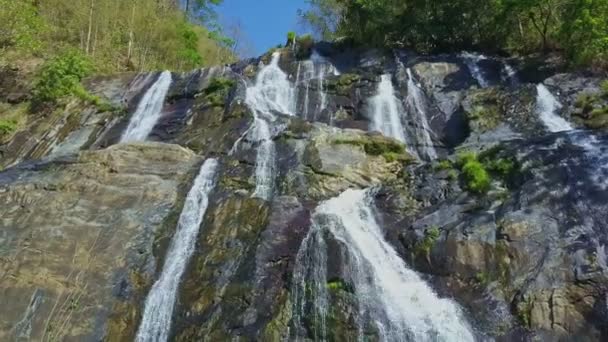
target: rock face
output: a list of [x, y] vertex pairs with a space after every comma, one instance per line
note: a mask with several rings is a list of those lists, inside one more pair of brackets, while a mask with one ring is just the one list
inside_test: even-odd
[[0, 192], [2, 235], [0, 290], [3, 310], [0, 326], [0, 340], [97, 340], [105, 338], [125, 317], [137, 314], [138, 306], [131, 306], [129, 310], [122, 310], [129, 302], [138, 303], [145, 294], [142, 290], [153, 276], [162, 250], [156, 244], [163, 235], [170, 235], [174, 228], [170, 218], [171, 213], [177, 211], [183, 193], [182, 184], [188, 183], [191, 172], [200, 160], [192, 152], [176, 145], [148, 144], [137, 145], [118, 145], [105, 150], [86, 152], [53, 162], [19, 166], [0, 175]]
[[[569, 120], [574, 127], [603, 129], [608, 96], [602, 90], [600, 77], [583, 74], [554, 74], [554, 69], [535, 60], [537, 71], [530, 70], [531, 61], [485, 57], [472, 66], [470, 55], [419, 56], [407, 51], [384, 52], [352, 49], [336, 44], [318, 44], [309, 59], [301, 58], [311, 51], [278, 50], [280, 71], [291, 84], [289, 103], [276, 97], [276, 89], [259, 87], [253, 104], [250, 91], [257, 77], [272, 60], [271, 54], [233, 65], [175, 74], [160, 118], [145, 144], [116, 145], [144, 93], [158, 77], [158, 73], [119, 75], [87, 80], [86, 88], [113, 106], [103, 109], [74, 101], [50, 116], [29, 114], [23, 128], [0, 141], [0, 165], [7, 168], [0, 175], [0, 298], [5, 314], [0, 316], [0, 340], [91, 340], [132, 341], [140, 321], [145, 297], [160, 271], [193, 175], [206, 157], [220, 160], [216, 183], [197, 240], [195, 250], [182, 277], [172, 318], [171, 341], [240, 339], [246, 341], [319, 340], [321, 335], [330, 340], [380, 339], [379, 327], [359, 326], [359, 300], [348, 280], [343, 242], [325, 235], [327, 268], [323, 285], [306, 279], [303, 297], [309, 299], [319, 289], [327, 293], [327, 318], [299, 317], [312, 303], [297, 304], [293, 274], [301, 261], [297, 254], [314, 225], [313, 214], [318, 205], [351, 189], [373, 189], [374, 214], [387, 239], [407, 266], [419, 272], [441, 297], [450, 297], [461, 306], [476, 337], [500, 340], [608, 340], [608, 257], [606, 253], [608, 218], [608, 140], [599, 129], [551, 133], [537, 103], [537, 82], [543, 82], [559, 103], [550, 114]], [[371, 130], [372, 101], [383, 75], [390, 77], [403, 129], [411, 133], [406, 144]], [[266, 168], [274, 196], [267, 200], [255, 197], [260, 168]], [[4, 81], [0, 101], [8, 102], [8, 94], [24, 93], [23, 87]], [[432, 149], [438, 160], [418, 159], [420, 148]], [[266, 160], [257, 152], [269, 146]], [[27, 94], [11, 101], [27, 101]]]

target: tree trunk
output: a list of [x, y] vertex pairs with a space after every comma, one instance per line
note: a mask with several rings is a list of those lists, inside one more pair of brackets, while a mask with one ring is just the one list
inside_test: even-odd
[[133, 44], [134, 36], [134, 24], [135, 14], [136, 4], [136, 0], [133, 0], [133, 1], [130, 26], [129, 33], [128, 50], [126, 63], [127, 67], [130, 65], [132, 57]]
[[87, 55], [89, 54], [91, 45], [92, 28], [93, 24], [94, 3], [94, 0], [91, 0], [90, 4], [90, 8], [88, 22], [88, 28], [85, 51]]

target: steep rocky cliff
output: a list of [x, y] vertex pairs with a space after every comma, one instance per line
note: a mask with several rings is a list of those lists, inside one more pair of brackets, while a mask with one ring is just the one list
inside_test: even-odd
[[[460, 55], [420, 56], [407, 51], [368, 51], [320, 43], [308, 58], [306, 51], [286, 49], [238, 64], [172, 75], [171, 86], [161, 100], [162, 109], [145, 142], [119, 143], [144, 97], [161, 74], [126, 74], [87, 80], [88, 90], [114, 105], [106, 111], [74, 101], [63, 110], [41, 116], [30, 114], [22, 130], [0, 137], [0, 241], [0, 340], [134, 340], [141, 322], [147, 294], [162, 270], [193, 180], [204, 159], [215, 158], [220, 162], [192, 254], [182, 275], [168, 329], [173, 341], [209, 340], [276, 341], [302, 339], [342, 341], [361, 339], [448, 340], [453, 337], [506, 340], [604, 340], [608, 338], [608, 263], [605, 247], [608, 242], [608, 137], [603, 133], [608, 121], [608, 99], [599, 76], [585, 73], [559, 73], [559, 66], [536, 60]], [[364, 235], [379, 229], [378, 245], [355, 247], [356, 239], [336, 227], [360, 224]], [[437, 326], [430, 306], [455, 314], [445, 322], [463, 321], [467, 334], [449, 324]], [[375, 248], [397, 258], [371, 264], [367, 254]], [[392, 309], [403, 310], [404, 304], [422, 316], [404, 315], [396, 327]], [[392, 293], [400, 302], [379, 304]], [[366, 190], [366, 205], [362, 206], [357, 190]], [[13, 111], [25, 95], [11, 100]], [[347, 221], [359, 212], [362, 221]]]

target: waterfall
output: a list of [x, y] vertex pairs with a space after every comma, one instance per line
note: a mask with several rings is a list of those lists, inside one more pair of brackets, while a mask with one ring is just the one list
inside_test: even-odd
[[[376, 327], [381, 341], [475, 341], [474, 337], [459, 307], [451, 300], [439, 298], [417, 273], [409, 269], [393, 248], [385, 239], [383, 233], [374, 216], [369, 191], [349, 189], [337, 197], [321, 203], [316, 209], [312, 218], [313, 224], [298, 253], [297, 263], [294, 272], [294, 319], [293, 324], [297, 334], [301, 334], [303, 330], [301, 319], [306, 314], [305, 307], [302, 302], [312, 295], [311, 309], [315, 311], [315, 325], [324, 325], [329, 306], [326, 287], [327, 251], [324, 234], [331, 235], [344, 250], [344, 273], [345, 281], [352, 285], [359, 309], [357, 321], [360, 341], [364, 339], [363, 333], [365, 322]], [[326, 338], [326, 328], [321, 326], [315, 334], [315, 340]]]
[[317, 76], [318, 84], [318, 88], [319, 106], [316, 112], [320, 113], [327, 108], [327, 94], [324, 89], [326, 76], [329, 74], [336, 76], [340, 74], [333, 64], [332, 64], [326, 59], [315, 51], [314, 51], [311, 58], [318, 66], [318, 72]]
[[508, 62], [504, 61], [503, 61], [502, 65], [503, 67], [502, 74], [502, 78], [503, 82], [508, 83], [513, 86], [519, 85], [520, 81], [518, 77], [516, 71]]
[[550, 132], [568, 131], [573, 129], [570, 123], [556, 113], [556, 112], [563, 106], [543, 84], [537, 84], [537, 110], [543, 123]]
[[126, 129], [121, 138], [120, 142], [125, 143], [125, 142], [142, 141], [146, 139], [151, 132], [161, 115], [164, 102], [172, 81], [172, 77], [170, 71], [164, 71], [159, 77], [157, 81], [149, 88], [142, 98]]
[[209, 194], [215, 186], [215, 176], [218, 164], [216, 159], [208, 159], [201, 167], [192, 187], [187, 196], [180, 216], [175, 234], [170, 244], [161, 275], [152, 287], [146, 299], [144, 313], [137, 333], [136, 342], [149, 342], [154, 341], [162, 342], [167, 340], [171, 326], [171, 321], [178, 287], [181, 277], [194, 250], [197, 235], [209, 202]]
[[474, 54], [467, 52], [462, 52], [461, 56], [467, 66], [471, 75], [475, 78], [478, 83], [480, 87], [485, 88], [490, 85], [486, 79], [479, 65], [479, 61], [487, 59], [484, 55]]
[[386, 136], [391, 137], [409, 146], [411, 142], [407, 140], [402, 122], [401, 114], [403, 110], [398, 99], [395, 94], [395, 90], [389, 74], [385, 74], [381, 76], [381, 82], [379, 83], [376, 95], [370, 99], [372, 119], [372, 129], [380, 132]]
[[[314, 50], [311, 59], [298, 63], [298, 69], [296, 79], [296, 85], [298, 86], [303, 82], [304, 93], [301, 114], [303, 119], [314, 121], [323, 110], [327, 108], [327, 94], [325, 91], [325, 84], [327, 75], [331, 74], [336, 76], [340, 74], [333, 64], [315, 51]], [[316, 91], [317, 106], [314, 108], [312, 117], [310, 117], [310, 85], [315, 79], [317, 83], [317, 93]]]
[[424, 99], [424, 95], [422, 91], [415, 81], [410, 68], [406, 70], [408, 78], [407, 87], [408, 92], [407, 99], [407, 103], [410, 110], [415, 112], [417, 125], [416, 134], [418, 145], [422, 145], [422, 151], [430, 161], [437, 158], [437, 154], [432, 140], [430, 134], [431, 130], [428, 121], [426, 111], [426, 102]]
[[254, 122], [248, 134], [250, 140], [258, 144], [257, 150], [255, 174], [256, 187], [253, 196], [268, 200], [272, 197], [274, 179], [275, 151], [275, 144], [272, 139], [276, 132], [272, 131], [279, 129], [273, 124], [276, 120], [275, 112], [291, 115], [295, 112], [295, 90], [288, 80], [288, 76], [277, 66], [281, 55], [276, 51], [272, 56], [271, 63], [261, 69], [256, 78], [255, 84], [246, 89], [246, 103], [254, 115]]
[[302, 111], [302, 119], [308, 120], [309, 107], [310, 103], [310, 82], [314, 77], [314, 64], [312, 60], [308, 60], [303, 62], [304, 76], [303, 74], [304, 90], [305, 92], [304, 97], [304, 101]]

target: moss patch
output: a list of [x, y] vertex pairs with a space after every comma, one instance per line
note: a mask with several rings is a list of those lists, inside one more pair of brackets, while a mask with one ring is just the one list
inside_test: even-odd
[[223, 107], [229, 94], [231, 89], [236, 85], [235, 81], [231, 79], [222, 77], [216, 77], [211, 80], [209, 84], [203, 91], [205, 100], [212, 106], [216, 107]]
[[476, 91], [471, 97], [471, 109], [466, 112], [466, 116], [469, 121], [470, 126], [474, 131], [483, 132], [491, 130], [497, 127], [499, 124], [503, 115], [502, 104], [503, 100], [498, 90], [493, 88], [489, 88]]
[[341, 144], [348, 145], [361, 146], [366, 154], [374, 156], [383, 156], [387, 162], [400, 161], [406, 161], [411, 160], [411, 156], [408, 155], [403, 145], [393, 140], [380, 136], [366, 136], [366, 138], [352, 139], [337, 139], [333, 141], [334, 144], [341, 145]]
[[441, 233], [438, 227], [431, 227], [426, 230], [422, 239], [415, 244], [414, 249], [414, 253], [418, 255], [423, 255], [428, 258], [431, 250], [433, 246], [439, 238]]
[[18, 105], [12, 105], [0, 103], [0, 143], [4, 143], [8, 141], [12, 136], [16, 132], [24, 128], [28, 120], [27, 114], [29, 104], [26, 103]]
[[457, 158], [457, 163], [461, 169], [464, 186], [467, 190], [473, 193], [480, 194], [486, 193], [490, 189], [491, 181], [490, 176], [482, 163], [478, 159], [477, 154], [470, 152], [461, 152]]
[[360, 81], [360, 76], [357, 74], [346, 74], [342, 74], [337, 80], [332, 81], [328, 83], [328, 89], [332, 90], [341, 95], [348, 95], [353, 85]]

